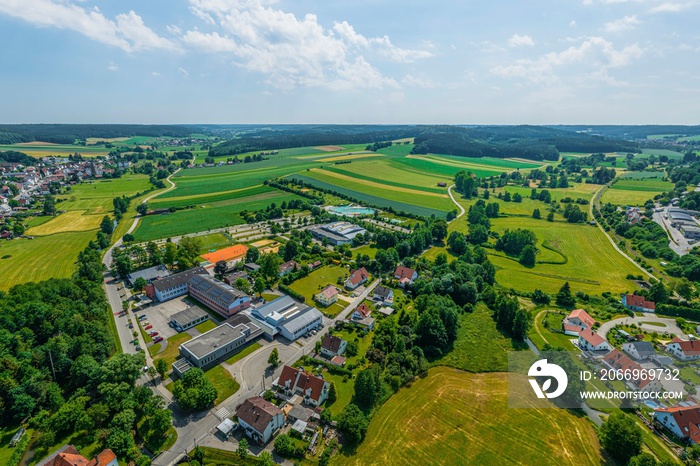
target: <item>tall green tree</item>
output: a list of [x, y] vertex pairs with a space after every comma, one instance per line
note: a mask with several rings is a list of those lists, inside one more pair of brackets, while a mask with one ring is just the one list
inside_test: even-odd
[[625, 414], [619, 411], [613, 411], [602, 425], [599, 434], [602, 445], [610, 455], [612, 457], [621, 464], [627, 464], [631, 458], [641, 453], [641, 447], [643, 439], [642, 432], [632, 418]]
[[111, 220], [109, 216], [104, 216], [102, 221], [100, 225], [100, 228], [102, 232], [108, 235], [112, 233], [113, 233], [114, 228], [113, 221]]

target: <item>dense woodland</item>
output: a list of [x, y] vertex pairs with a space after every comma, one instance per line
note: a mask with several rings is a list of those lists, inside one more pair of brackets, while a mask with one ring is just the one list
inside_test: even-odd
[[116, 124], [19, 124], [15, 125], [0, 125], [0, 144], [9, 144], [38, 141], [62, 144], [72, 144], [77, 140], [84, 140], [90, 137], [105, 138], [144, 136], [159, 137], [163, 136], [178, 137], [186, 137], [195, 132], [196, 128], [191, 127], [167, 125], [138, 125]]

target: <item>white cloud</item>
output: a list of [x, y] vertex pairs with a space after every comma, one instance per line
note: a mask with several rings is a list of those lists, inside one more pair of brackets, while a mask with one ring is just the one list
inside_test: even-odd
[[154, 77], [159, 77], [161, 73], [154, 71], [152, 73], [151, 71], [151, 76]]
[[569, 23], [569, 27], [575, 27], [577, 24], [576, 20], [571, 20]]
[[177, 71], [181, 74], [186, 77], [189, 77], [189, 72], [185, 69], [181, 67], [179, 67]]
[[685, 10], [691, 8], [695, 4], [691, 2], [687, 3], [681, 3], [665, 2], [650, 9], [649, 12], [652, 13], [677, 13]]
[[526, 35], [521, 36], [515, 33], [508, 41], [508, 45], [511, 47], [528, 46], [535, 46], [534, 40], [530, 36]]
[[[366, 57], [385, 58], [397, 63], [407, 63], [434, 56], [431, 51], [406, 49], [395, 46], [387, 36], [377, 37], [367, 37], [359, 33], [347, 21], [337, 22], [330, 28], [323, 27], [314, 14], [308, 14], [302, 17], [268, 6], [275, 2], [267, 0], [189, 0], [191, 9], [195, 15], [207, 23], [219, 27], [219, 31], [204, 32], [196, 29], [188, 31], [181, 38], [189, 46], [209, 52], [230, 55], [237, 66], [264, 74], [268, 83], [285, 89], [300, 86], [319, 86], [335, 88], [373, 88], [398, 85], [396, 81], [383, 75]], [[423, 44], [427, 49], [433, 45]]]
[[119, 68], [115, 63], [110, 61], [107, 67], [108, 70], [111, 71], [118, 71], [119, 69]]
[[[612, 78], [608, 74], [609, 69], [621, 67], [642, 56], [643, 50], [636, 44], [619, 49], [615, 49], [612, 43], [600, 37], [590, 37], [577, 46], [573, 46], [560, 52], [550, 52], [537, 59], [521, 59], [512, 64], [495, 66], [490, 70], [492, 74], [506, 78], [519, 78], [535, 84], [552, 84], [559, 83], [560, 79], [556, 72], [560, 69], [564, 69], [578, 75], [610, 83]], [[574, 68], [579, 65], [580, 69]]]
[[95, 7], [90, 9], [81, 7], [69, 1], [37, 0], [0, 0], [0, 12], [26, 21], [40, 27], [53, 27], [72, 30], [99, 42], [122, 49], [127, 52], [152, 49], [159, 49], [172, 50], [176, 49], [176, 44], [159, 36], [144, 24], [140, 16], [132, 11], [117, 16], [116, 22], [107, 18]]
[[635, 14], [631, 16], [626, 16], [617, 20], [606, 23], [604, 26], [605, 31], [610, 32], [616, 33], [634, 29], [640, 22], [637, 18]]
[[414, 76], [410, 74], [406, 74], [401, 80], [401, 84], [407, 86], [425, 88], [431, 89], [436, 87], [436, 84], [431, 80], [427, 78]]

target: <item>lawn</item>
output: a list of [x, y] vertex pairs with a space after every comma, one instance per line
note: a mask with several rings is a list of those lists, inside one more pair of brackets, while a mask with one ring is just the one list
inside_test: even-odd
[[308, 304], [313, 305], [314, 301], [313, 296], [318, 293], [329, 285], [335, 285], [342, 289], [342, 285], [338, 285], [337, 281], [340, 277], [345, 278], [350, 274], [347, 268], [332, 265], [325, 266], [315, 270], [305, 277], [293, 282], [290, 286], [291, 289], [304, 296]]
[[239, 352], [227, 359], [226, 363], [231, 365], [241, 360], [247, 356], [253, 353], [262, 347], [259, 343], [255, 343], [249, 345]]
[[240, 387], [239, 384], [228, 371], [218, 364], [205, 372], [205, 376], [212, 384], [216, 388], [218, 395], [214, 402], [215, 406], [224, 401], [237, 392]]
[[156, 359], [164, 359], [168, 364], [170, 366], [178, 359], [179, 355], [179, 345], [193, 338], [188, 334], [186, 332], [182, 332], [172, 336], [167, 339], [167, 346], [165, 350], [161, 353], [157, 355]]
[[331, 463], [356, 465], [375, 464], [395, 465], [412, 464], [521, 464], [556, 465], [601, 464], [600, 445], [594, 429], [588, 420], [561, 409], [509, 409], [506, 375], [501, 373], [472, 374], [449, 368], [432, 368], [426, 377], [419, 379], [390, 398], [373, 417], [364, 442], [352, 456], [339, 456]]
[[367, 245], [364, 245], [359, 247], [352, 250], [353, 256], [354, 258], [359, 253], [369, 256], [372, 260], [375, 257], [378, 250], [375, 244], [371, 244]]
[[610, 203], [620, 205], [643, 205], [648, 200], [652, 200], [655, 195], [673, 189], [674, 185], [673, 183], [656, 179], [633, 179], [625, 178], [617, 181], [608, 189], [604, 193], [601, 199], [601, 203]]
[[32, 240], [24, 238], [0, 241], [0, 257], [11, 256], [0, 260], [0, 290], [7, 290], [14, 285], [31, 281], [36, 282], [52, 278], [69, 278], [75, 270], [75, 262], [80, 251], [86, 248], [90, 241], [95, 238], [95, 233], [91, 231], [60, 233], [48, 236], [36, 237]]
[[496, 326], [491, 313], [485, 305], [479, 304], [473, 312], [460, 315], [460, 327], [452, 350], [442, 358], [432, 361], [433, 366], [448, 366], [472, 372], [483, 372], [506, 371], [508, 366], [508, 352], [519, 350], [518, 344], [503, 336]]
[[217, 324], [210, 320], [206, 320], [206, 321], [199, 324], [195, 327], [196, 329], [202, 333], [204, 333], [217, 327]]
[[[11, 464], [8, 462], [17, 449], [17, 447], [10, 447], [9, 444], [12, 438], [19, 429], [20, 425], [14, 425], [7, 427], [0, 427], [0, 465]], [[31, 439], [34, 433], [34, 429], [27, 429], [27, 431], [24, 438]], [[28, 441], [25, 440], [19, 444], [20, 449], [23, 443], [25, 447], [28, 446]]]
[[[503, 287], [512, 287], [518, 290], [531, 291], [537, 288], [549, 293], [556, 293], [564, 282], [568, 281], [574, 292], [580, 291], [597, 294], [607, 291], [618, 293], [635, 289], [635, 285], [625, 278], [628, 274], [638, 274], [639, 270], [630, 262], [614, 249], [605, 236], [598, 228], [586, 225], [561, 222], [550, 222], [528, 218], [511, 217], [494, 219], [492, 230], [501, 233], [508, 229], [522, 228], [532, 230], [538, 238], [537, 246], [540, 251], [535, 267], [529, 268], [523, 266], [516, 261], [488, 248], [489, 257], [497, 270], [496, 279]], [[543, 261], [555, 263], [540, 263]]]
[[323, 375], [324, 379], [334, 384], [336, 389], [336, 401], [333, 403], [325, 402], [324, 407], [330, 410], [334, 416], [340, 414], [345, 407], [351, 402], [354, 394], [354, 380], [343, 375], [332, 374], [325, 370], [324, 370]]

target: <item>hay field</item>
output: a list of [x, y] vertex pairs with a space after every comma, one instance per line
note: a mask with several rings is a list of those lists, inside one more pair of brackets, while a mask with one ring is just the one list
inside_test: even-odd
[[98, 214], [94, 215], [88, 215], [86, 211], [75, 210], [58, 215], [47, 222], [31, 228], [27, 230], [26, 234], [32, 236], [43, 236], [58, 233], [96, 230], [99, 226], [104, 216]]

